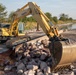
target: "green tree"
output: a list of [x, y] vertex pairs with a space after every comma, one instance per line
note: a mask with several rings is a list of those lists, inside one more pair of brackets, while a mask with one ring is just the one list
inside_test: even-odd
[[61, 16], [60, 17], [59, 20], [66, 21], [68, 20], [68, 15], [67, 15], [63, 13], [59, 15]]
[[72, 21], [73, 20], [70, 16], [69, 20]]
[[23, 17], [21, 21], [24, 22], [28, 22], [26, 21], [32, 22], [36, 22], [34, 18], [32, 16], [28, 17], [25, 16], [24, 19]]
[[58, 21], [57, 17], [55, 16], [54, 15], [53, 20], [56, 24]]
[[27, 18], [27, 21], [34, 22], [35, 22], [35, 19], [31, 16]]
[[14, 19], [14, 13], [16, 12], [13, 11], [11, 12], [10, 13], [8, 19], [9, 22], [12, 22]]
[[3, 22], [4, 21], [7, 14], [7, 13], [6, 10], [5, 12], [6, 8], [4, 5], [0, 4], [0, 22]]
[[26, 16], [19, 21], [21, 21], [25, 23], [26, 21], [27, 23], [27, 17]]
[[48, 12], [46, 12], [45, 14], [52, 22], [52, 15]]

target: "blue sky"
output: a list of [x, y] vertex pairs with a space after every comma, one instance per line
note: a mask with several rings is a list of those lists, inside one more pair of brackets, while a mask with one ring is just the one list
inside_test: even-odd
[[40, 5], [41, 10], [44, 12], [49, 12], [54, 16], [60, 17], [58, 16], [62, 13], [68, 14], [70, 18], [71, 17], [75, 19], [76, 19], [76, 0], [0, 0], [0, 4], [1, 3], [6, 6], [7, 9], [6, 9], [8, 12], [9, 14], [11, 11], [15, 11], [19, 8], [20, 8], [26, 4], [26, 3], [31, 2], [36, 2], [39, 7]]

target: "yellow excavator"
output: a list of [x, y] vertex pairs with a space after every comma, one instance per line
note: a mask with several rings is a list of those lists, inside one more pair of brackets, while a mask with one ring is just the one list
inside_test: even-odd
[[18, 23], [17, 21], [14, 25], [15, 20], [12, 24], [6, 23], [1, 23], [0, 26], [0, 42], [3, 43], [12, 38], [21, 36], [25, 36], [24, 29], [24, 24], [21, 22]]
[[14, 19], [12, 23], [0, 23], [0, 42], [3, 43], [4, 43], [8, 40], [12, 38], [17, 37], [25, 36], [27, 34], [25, 33], [24, 32], [24, 23], [23, 22], [19, 22], [19, 19], [18, 18], [14, 18], [13, 16], [13, 20]]
[[[30, 15], [32, 15], [39, 25], [40, 25], [44, 32], [48, 37], [50, 41], [49, 46], [49, 50], [50, 50], [53, 62], [52, 66], [52, 70], [55, 70], [57, 68], [67, 67], [72, 63], [76, 61], [76, 44], [72, 44], [70, 43], [68, 38], [62, 38], [58, 33], [57, 27], [56, 29], [54, 26], [46, 16], [41, 10], [40, 8], [36, 3], [32, 2], [28, 2], [27, 4], [17, 11], [16, 10], [15, 16], [15, 20], [13, 24], [15, 25], [15, 23], [17, 23], [20, 18]], [[12, 47], [16, 45], [24, 42], [24, 40], [22, 39], [17, 39], [13, 42], [12, 40], [9, 40], [8, 45], [6, 42], [7, 46], [11, 47], [10, 46]], [[12, 30], [11, 33], [12, 35]]]

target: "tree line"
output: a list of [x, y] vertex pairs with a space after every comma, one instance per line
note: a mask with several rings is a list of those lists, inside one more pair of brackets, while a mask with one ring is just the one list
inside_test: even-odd
[[[45, 13], [45, 14], [50, 20], [51, 21], [56, 24], [57, 24], [59, 20], [65, 22], [69, 21], [73, 21], [73, 18], [72, 17], [68, 17], [70, 16], [64, 13], [62, 13], [58, 16], [60, 17], [58, 19], [57, 16], [52, 16], [52, 14], [48, 12]], [[6, 18], [7, 14], [6, 7], [4, 5], [0, 4], [0, 22], [6, 22], [4, 21], [11, 22], [12, 22], [12, 19], [14, 12], [10, 12], [9, 16], [7, 17], [9, 18]], [[29, 17], [25, 17], [21, 19], [20, 20], [20, 21], [25, 22], [29, 21], [30, 22], [36, 22], [34, 18], [31, 16]]]

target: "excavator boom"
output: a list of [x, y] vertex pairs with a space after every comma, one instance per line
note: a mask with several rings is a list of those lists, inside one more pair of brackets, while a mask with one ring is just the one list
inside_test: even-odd
[[[57, 37], [58, 35], [57, 29], [52, 27], [50, 21], [46, 16], [41, 10], [39, 6], [35, 5], [37, 4], [33, 2], [28, 2], [28, 4], [27, 4], [17, 11], [16, 11], [14, 20], [15, 22], [19, 19], [24, 17], [25, 16], [32, 15], [35, 19], [37, 22], [38, 23], [39, 23], [41, 27], [46, 34], [47, 35], [50, 37], [52, 37], [56, 35]], [[13, 25], [12, 24], [12, 26], [13, 26]]]

